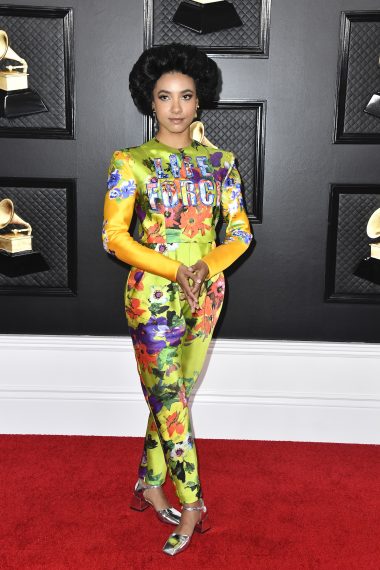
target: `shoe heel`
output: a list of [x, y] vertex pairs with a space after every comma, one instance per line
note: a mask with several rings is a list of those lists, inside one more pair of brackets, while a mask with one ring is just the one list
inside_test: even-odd
[[141, 512], [145, 510], [150, 506], [148, 502], [143, 499], [140, 498], [135, 495], [133, 495], [131, 500], [130, 507], [132, 509]]
[[211, 527], [207, 514], [206, 517], [197, 523], [195, 527], [195, 530], [201, 534], [209, 530]]

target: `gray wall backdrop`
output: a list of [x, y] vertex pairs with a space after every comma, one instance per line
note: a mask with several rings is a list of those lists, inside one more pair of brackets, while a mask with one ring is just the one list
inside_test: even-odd
[[[341, 10], [379, 10], [379, 0], [272, 0], [269, 59], [217, 59], [223, 75], [222, 99], [264, 99], [268, 100], [264, 186], [263, 224], [254, 226], [257, 243], [255, 251], [233, 270], [228, 272], [229, 294], [218, 330], [219, 337], [348, 341], [379, 341], [380, 305], [325, 303], [323, 299], [329, 192], [330, 183], [380, 183], [379, 145], [332, 145]], [[77, 140], [0, 139], [1, 176], [50, 177], [77, 177], [78, 205], [78, 296], [73, 298], [12, 296], [0, 295], [0, 333], [128, 335], [124, 316], [123, 291], [127, 268], [112, 262], [103, 251], [100, 238], [107, 167], [112, 151], [120, 147], [143, 143], [143, 121], [129, 97], [128, 74], [143, 47], [143, 0], [77, 0], [67, 3], [60, 0], [49, 5], [74, 7]], [[13, 5], [39, 5], [43, 3], [20, 0]], [[223, 146], [222, 132], [218, 145]]]

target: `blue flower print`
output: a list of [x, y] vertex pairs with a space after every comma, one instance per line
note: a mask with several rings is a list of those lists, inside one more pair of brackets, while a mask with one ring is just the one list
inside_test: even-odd
[[236, 187], [232, 189], [231, 194], [231, 199], [233, 200], [238, 199], [240, 202], [241, 194], [241, 186], [238, 182], [235, 186]]
[[107, 183], [108, 187], [108, 189], [110, 189], [117, 185], [121, 177], [119, 172], [116, 168], [114, 171], [110, 173]]
[[251, 242], [252, 238], [253, 237], [251, 233], [243, 231], [244, 230], [233, 230], [230, 235], [230, 241], [233, 241], [233, 238], [236, 237], [241, 240], [245, 243], [248, 244]]
[[130, 179], [122, 184], [120, 188], [114, 187], [111, 191], [110, 189], [109, 195], [110, 199], [125, 199], [129, 197], [133, 194], [136, 189], [136, 184], [134, 180]]

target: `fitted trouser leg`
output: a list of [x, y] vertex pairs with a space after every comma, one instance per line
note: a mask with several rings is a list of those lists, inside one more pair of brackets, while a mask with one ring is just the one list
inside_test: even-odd
[[[159, 484], [163, 483], [163, 471], [162, 454], [176, 489], [177, 494], [181, 503], [195, 501], [201, 496], [201, 492], [198, 474], [198, 464], [196, 450], [194, 443], [181, 363], [182, 359], [182, 344], [175, 348], [171, 347], [162, 349], [158, 358], [161, 362], [158, 369], [150, 371], [140, 366], [140, 375], [145, 396], [156, 426], [149, 426], [146, 449], [147, 463], [147, 475], [145, 479], [148, 483]], [[166, 364], [171, 359], [173, 370], [168, 374]], [[156, 427], [159, 440], [154, 439], [154, 427]]]
[[157, 295], [158, 303], [152, 303], [152, 294], [148, 298], [142, 294], [143, 290], [140, 283], [139, 290], [126, 295], [126, 306], [142, 387], [150, 412], [142, 457], [138, 475], [150, 484], [162, 484], [168, 469], [181, 503], [195, 502], [202, 494], [199, 479], [197, 454], [192, 432], [188, 401], [192, 389], [202, 369], [213, 330], [221, 309], [224, 290], [224, 280], [222, 274], [207, 282], [207, 291], [200, 298], [200, 309], [192, 315], [187, 301], [181, 301], [177, 284], [169, 284], [165, 279], [159, 284], [159, 278], [145, 272], [144, 277], [144, 289], [161, 291], [162, 295]]
[[150, 412], [149, 414], [143, 450], [138, 473], [139, 478], [151, 485], [162, 485], [166, 479], [167, 469], [166, 462], [157, 428], [153, 414]]

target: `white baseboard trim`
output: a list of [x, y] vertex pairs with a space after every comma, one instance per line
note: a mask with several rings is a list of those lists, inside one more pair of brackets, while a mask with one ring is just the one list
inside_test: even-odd
[[[206, 365], [193, 399], [192, 414], [196, 437], [217, 438], [358, 443], [380, 443], [380, 383], [379, 378], [380, 348], [378, 344], [219, 339], [211, 343]], [[131, 341], [124, 337], [54, 336], [0, 335], [0, 356], [2, 364], [0, 383], [0, 432], [23, 434], [56, 434], [142, 436], [145, 432], [147, 409], [140, 387]]]

